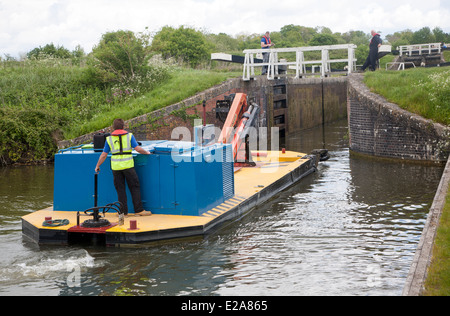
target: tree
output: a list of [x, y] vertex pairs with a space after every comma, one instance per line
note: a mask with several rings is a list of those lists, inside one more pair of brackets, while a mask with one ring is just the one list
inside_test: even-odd
[[277, 46], [282, 47], [298, 47], [305, 46], [306, 44], [302, 36], [302, 27], [291, 24], [285, 26], [281, 28], [280, 35], [281, 33], [281, 40], [279, 44], [277, 41]]
[[196, 31], [195, 29], [182, 26], [175, 30], [173, 27], [165, 26], [155, 35], [152, 42], [151, 49], [154, 52], [160, 53], [164, 58], [168, 58], [173, 57], [181, 60], [189, 64], [193, 67], [197, 66], [201, 62], [208, 59], [210, 55], [210, 51], [209, 46], [205, 37], [200, 31]]
[[316, 46], [333, 45], [337, 44], [338, 41], [337, 40], [333, 35], [327, 34], [316, 34], [311, 40], [309, 43], [310, 46]]
[[333, 33], [330, 28], [323, 26], [318, 26], [320, 27], [316, 27], [317, 32], [323, 34], [327, 34], [332, 35]]
[[371, 37], [369, 34], [364, 33], [364, 32], [359, 30], [357, 31], [352, 30], [345, 33], [341, 34], [341, 38], [346, 42], [344, 43], [349, 43], [357, 45], [357, 46], [362, 45], [368, 45]]
[[124, 83], [135, 80], [137, 75], [142, 75], [146, 70], [146, 63], [148, 56], [146, 39], [142, 37], [137, 37], [133, 32], [129, 31], [120, 30], [115, 32], [109, 32], [103, 35], [99, 44], [93, 48], [92, 53], [94, 63], [94, 67], [103, 82], [113, 82]]
[[411, 30], [408, 29], [400, 32], [395, 32], [394, 34], [390, 34], [386, 35], [386, 38], [388, 42], [392, 45], [394, 49], [400, 46], [404, 45], [408, 45], [410, 44], [412, 39], [413, 33]]
[[224, 33], [219, 33], [218, 35], [214, 34], [207, 34], [206, 37], [215, 52], [226, 52], [239, 51], [239, 41], [236, 39]]
[[63, 58], [61, 59], [71, 58], [72, 56], [71, 52], [67, 49], [62, 46], [58, 46], [56, 47], [53, 43], [49, 43], [51, 44], [48, 44], [43, 47], [40, 46], [35, 48], [29, 52], [27, 54], [27, 58], [32, 59], [38, 59], [51, 57], [54, 58]]
[[245, 49], [260, 49], [261, 47], [261, 42], [262, 34], [255, 34], [257, 33], [251, 34], [246, 34], [242, 33], [238, 35], [237, 34], [237, 39], [239, 42], [239, 48], [241, 51]]
[[433, 29], [433, 34], [435, 38], [436, 42], [449, 42], [450, 40], [450, 34], [445, 33], [440, 27], [437, 27]]
[[72, 57], [80, 59], [81, 58], [85, 57], [86, 55], [84, 49], [79, 45], [77, 45], [74, 50], [73, 50], [71, 54], [72, 54]]
[[432, 43], [436, 42], [436, 39], [434, 35], [431, 31], [429, 27], [425, 27], [415, 32], [414, 33], [411, 40], [411, 44], [425, 44]]

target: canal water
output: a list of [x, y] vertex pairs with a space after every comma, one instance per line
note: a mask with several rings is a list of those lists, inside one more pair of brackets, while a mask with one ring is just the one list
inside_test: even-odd
[[173, 243], [157, 244], [142, 248], [107, 248], [95, 246], [39, 246], [23, 237], [21, 231], [21, 216], [52, 205], [53, 183], [53, 166], [12, 167], [0, 169], [0, 295], [250, 295], [254, 296], [275, 295], [401, 295], [414, 254], [442, 173], [443, 167], [389, 162], [356, 157], [349, 153], [346, 120], [291, 136], [285, 145], [289, 149], [307, 152], [315, 148], [329, 148], [332, 157], [319, 165], [318, 171], [239, 220], [227, 224], [205, 237]]

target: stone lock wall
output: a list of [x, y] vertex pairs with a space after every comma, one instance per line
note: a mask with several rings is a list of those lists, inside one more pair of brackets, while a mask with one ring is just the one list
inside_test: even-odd
[[449, 155], [450, 149], [450, 127], [438, 124], [402, 109], [398, 106], [389, 102], [385, 98], [373, 93], [363, 84], [363, 74], [353, 74], [349, 77], [347, 106], [348, 110], [350, 149], [356, 152], [381, 157], [412, 160], [421, 160], [437, 162], [446, 162]]

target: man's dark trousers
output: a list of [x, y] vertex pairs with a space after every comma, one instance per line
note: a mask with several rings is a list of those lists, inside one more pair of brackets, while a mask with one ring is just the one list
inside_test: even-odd
[[122, 210], [124, 214], [128, 214], [127, 200], [125, 180], [130, 190], [134, 207], [135, 213], [138, 213], [144, 210], [143, 205], [141, 200], [140, 185], [139, 179], [135, 170], [135, 168], [131, 168], [123, 170], [113, 170], [114, 181], [114, 185], [116, 189], [118, 196], [119, 201], [123, 206]]
[[370, 42], [369, 49], [370, 49], [368, 58], [367, 59], [362, 68], [363, 72], [370, 64], [372, 72], [373, 71], [377, 70], [376, 69], [378, 57], [378, 48], [382, 43], [382, 41], [379, 34], [375, 34], [372, 32], [373, 37], [372, 38]]
[[369, 55], [366, 60], [363, 66], [362, 65], [362, 70], [365, 70], [370, 64], [370, 70], [375, 71], [376, 69], [378, 57], [378, 48], [374, 49], [370, 49]]

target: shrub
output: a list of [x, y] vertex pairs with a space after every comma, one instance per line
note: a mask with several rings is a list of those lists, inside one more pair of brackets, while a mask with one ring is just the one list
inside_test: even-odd
[[160, 54], [165, 58], [171, 58], [180, 59], [192, 67], [195, 67], [203, 61], [208, 60], [210, 53], [209, 45], [203, 33], [191, 28], [186, 28], [183, 26], [177, 29], [166, 26], [161, 29], [153, 38], [151, 49], [155, 52]]
[[149, 70], [146, 64], [148, 57], [145, 37], [137, 37], [133, 32], [120, 30], [115, 32], [110, 32], [103, 35], [99, 44], [93, 48], [92, 55], [92, 64], [101, 80], [106, 83], [120, 83], [122, 84], [137, 80], [139, 78], [145, 78]]
[[20, 108], [2, 107], [0, 110], [1, 121], [0, 119], [0, 165], [5, 165], [18, 162], [23, 163], [36, 162], [34, 161], [46, 160], [53, 155], [57, 148], [56, 143], [59, 136], [58, 134], [61, 128], [67, 121], [55, 112], [44, 109], [30, 109]]

